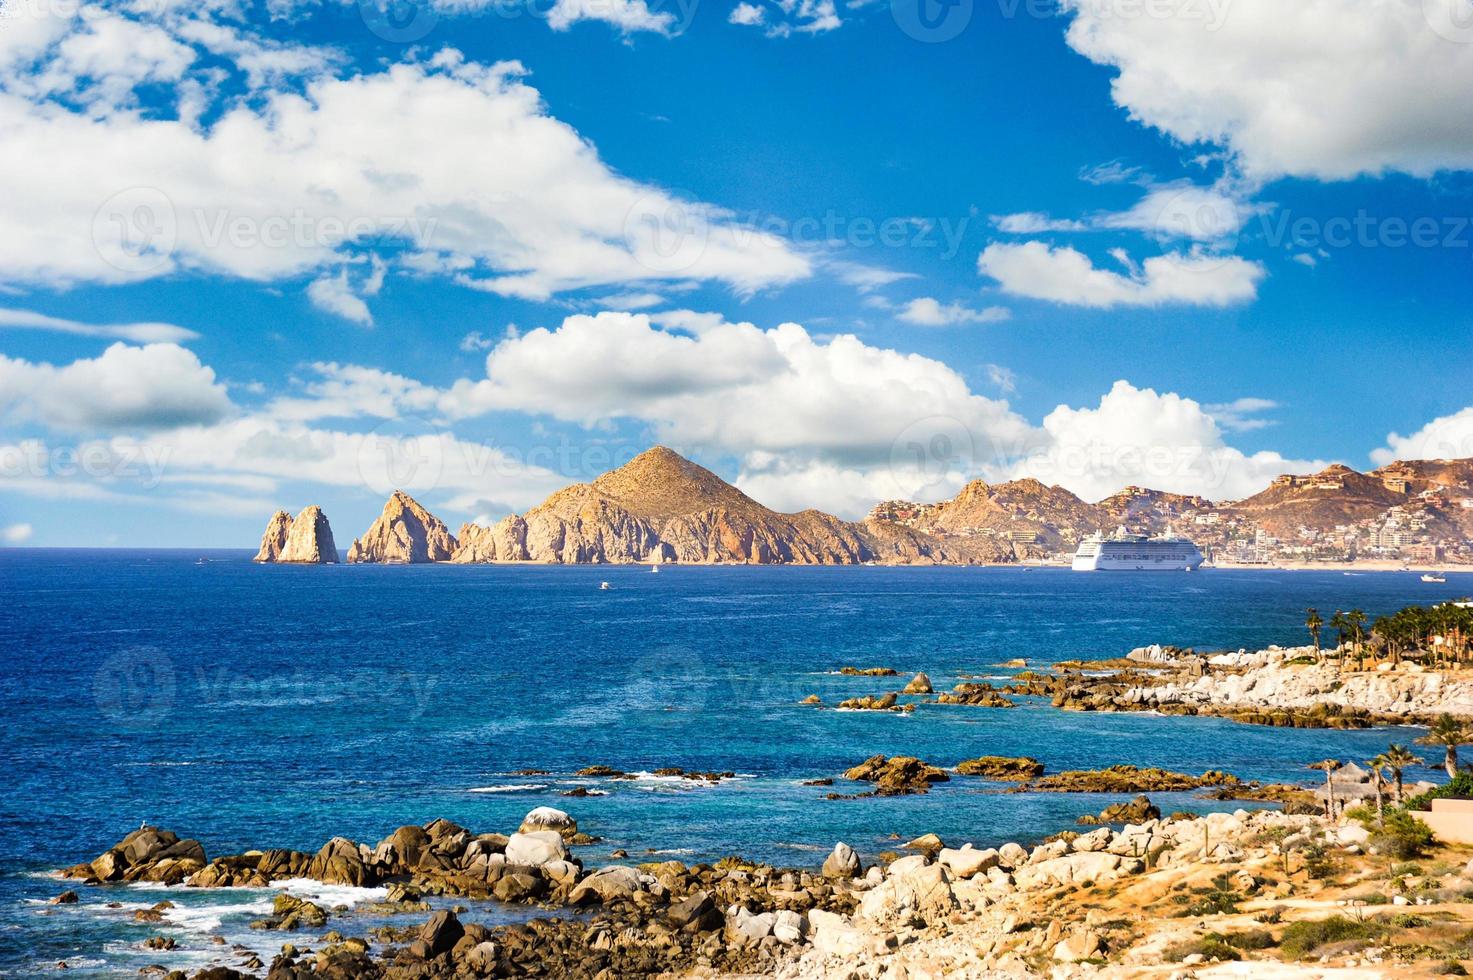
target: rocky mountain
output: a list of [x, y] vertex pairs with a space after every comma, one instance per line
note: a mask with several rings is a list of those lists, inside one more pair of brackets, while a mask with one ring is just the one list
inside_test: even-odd
[[1132, 533], [1162, 535], [1172, 530], [1180, 531], [1182, 522], [1213, 511], [1218, 506], [1206, 498], [1196, 495], [1183, 495], [1131, 486], [1095, 504], [1101, 527], [1108, 531], [1122, 526]]
[[362, 537], [354, 541], [347, 555], [348, 563], [414, 564], [452, 560], [458, 543], [443, 522], [402, 491], [394, 491], [379, 517]]
[[285, 511], [277, 511], [269, 522], [255, 561], [265, 563], [331, 564], [339, 560], [329, 521], [320, 507], [314, 505], [306, 508], [294, 519]]
[[[890, 500], [877, 506], [863, 521], [850, 522], [814, 509], [790, 514], [772, 511], [706, 469], [663, 447], [657, 447], [591, 482], [566, 487], [524, 514], [508, 516], [491, 527], [465, 523], [454, 537], [442, 522], [401, 491], [392, 495], [378, 520], [349, 550], [350, 563], [487, 562], [605, 563], [650, 562], [791, 564], [922, 563], [994, 563], [1068, 555], [1088, 534], [1124, 527], [1132, 533], [1159, 535], [1171, 530], [1191, 538], [1205, 551], [1229, 561], [1369, 557], [1473, 562], [1473, 460], [1399, 462], [1365, 474], [1337, 464], [1311, 476], [1285, 475], [1245, 501], [1221, 502], [1132, 486], [1092, 504], [1063, 488], [1027, 479], [994, 484], [974, 480], [950, 500], [929, 504]], [[271, 517], [257, 561], [325, 561], [333, 554], [330, 529], [319, 509], [310, 507], [294, 520], [283, 511]]]
[[1070, 549], [1082, 539], [1100, 528], [1097, 510], [1063, 487], [1048, 486], [1035, 479], [1029, 478], [992, 485], [980, 480], [969, 483], [953, 499], [927, 505], [895, 500], [878, 505], [869, 516], [869, 520], [896, 523], [939, 537], [991, 538], [994, 550], [1008, 556], [1027, 557], [1039, 553]]
[[1361, 473], [1336, 463], [1317, 474], [1306, 476], [1287, 475], [1276, 478], [1268, 488], [1249, 498], [1227, 505], [1226, 509], [1236, 515], [1249, 518], [1267, 533], [1282, 537], [1290, 536], [1299, 527], [1331, 528], [1372, 518], [1405, 501], [1407, 495], [1389, 488], [1382, 479], [1374, 475]]
[[965, 562], [974, 559], [975, 549], [944, 544], [930, 535], [880, 522], [851, 523], [816, 510], [784, 515], [766, 508], [709, 471], [663, 447], [656, 447], [590, 483], [567, 487], [522, 516], [510, 516], [492, 527], [463, 526], [456, 562], [521, 561], [560, 563], [663, 561], [694, 563], [814, 564], [855, 564], [869, 561], [904, 562]]

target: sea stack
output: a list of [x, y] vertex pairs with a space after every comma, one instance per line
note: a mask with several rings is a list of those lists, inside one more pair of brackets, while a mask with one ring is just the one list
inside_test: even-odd
[[306, 508], [292, 521], [286, 542], [277, 560], [281, 563], [324, 564], [335, 564], [339, 559], [329, 522], [325, 514], [319, 506], [314, 505]]
[[458, 545], [445, 524], [402, 491], [395, 491], [386, 504], [381, 515], [361, 538], [355, 540], [347, 555], [348, 563], [362, 563], [411, 564], [450, 561]]
[[263, 536], [260, 548], [254, 560], [261, 563], [277, 562], [286, 545], [293, 522], [291, 515], [282, 509], [273, 515]]

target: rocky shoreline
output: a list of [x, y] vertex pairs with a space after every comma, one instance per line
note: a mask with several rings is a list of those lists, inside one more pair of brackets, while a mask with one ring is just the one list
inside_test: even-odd
[[1353, 729], [1410, 725], [1427, 726], [1440, 714], [1473, 719], [1473, 672], [1433, 670], [1413, 662], [1379, 665], [1375, 670], [1357, 670], [1317, 657], [1313, 647], [1271, 648], [1255, 652], [1241, 651], [1211, 655], [1169, 647], [1155, 646], [1136, 650], [1123, 660], [1061, 663], [1048, 673], [1027, 671], [999, 689], [1003, 694], [1049, 698], [1054, 707], [1077, 711], [1128, 711], [1220, 717], [1244, 723], [1282, 727]]
[[[445, 820], [400, 828], [373, 846], [335, 838], [315, 853], [259, 849], [207, 861], [201, 844], [150, 826], [135, 831], [93, 860], [62, 872], [88, 885], [157, 881], [201, 888], [258, 887], [285, 877], [307, 877], [330, 884], [387, 884], [388, 898], [373, 910], [405, 923], [357, 931], [354, 912], [282, 894], [255, 928], [282, 934], [281, 951], [268, 963], [236, 950], [236, 964], [197, 970], [195, 980], [343, 978], [447, 978], [549, 976], [599, 980], [638, 976], [910, 977], [915, 976], [1151, 976], [1164, 961], [1190, 965], [1238, 957], [1228, 937], [1254, 929], [1257, 955], [1270, 958], [1294, 927], [1286, 922], [1344, 909], [1344, 899], [1317, 899], [1328, 887], [1315, 869], [1328, 862], [1348, 871], [1349, 887], [1364, 889], [1383, 862], [1366, 857], [1377, 845], [1362, 827], [1273, 811], [1161, 816], [1145, 800], [1102, 813], [1098, 830], [1060, 833], [1036, 846], [950, 847], [931, 835], [909, 856], [886, 854], [868, 868], [850, 846], [837, 844], [819, 869], [777, 868], [732, 859], [688, 866], [675, 861], [586, 869], [571, 851], [580, 836], [575, 819], [560, 811], [538, 807], [514, 834], [474, 834]], [[431, 910], [422, 899], [434, 895], [536, 905], [546, 916], [494, 928], [463, 921], [454, 907]], [[1465, 859], [1428, 878], [1413, 899], [1386, 897], [1387, 905], [1439, 906], [1473, 890], [1473, 873], [1461, 869]], [[167, 969], [168, 940], [144, 944], [160, 954], [160, 964], [143, 970], [179, 980], [187, 974]], [[166, 901], [136, 914], [167, 925], [173, 904]], [[1442, 916], [1473, 926], [1473, 906], [1464, 904]], [[1328, 955], [1375, 960], [1363, 943]], [[86, 889], [57, 897], [57, 903], [94, 902]], [[1402, 917], [1399, 928], [1414, 929], [1430, 920]]]

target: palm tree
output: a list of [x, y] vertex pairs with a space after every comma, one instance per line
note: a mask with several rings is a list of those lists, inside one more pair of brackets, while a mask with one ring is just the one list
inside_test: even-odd
[[1385, 786], [1384, 767], [1387, 765], [1385, 755], [1381, 754], [1367, 761], [1375, 792], [1377, 820], [1378, 824], [1384, 824], [1384, 790]]
[[1443, 747], [1445, 751], [1444, 766], [1450, 779], [1456, 777], [1458, 770], [1457, 747], [1470, 741], [1470, 734], [1463, 723], [1444, 713], [1436, 719], [1427, 734], [1414, 740], [1418, 744]]
[[1346, 636], [1349, 630], [1349, 623], [1344, 612], [1337, 610], [1330, 619], [1329, 624], [1337, 633], [1337, 646], [1336, 651], [1338, 659], [1337, 669], [1343, 667], [1345, 655], [1344, 650]]
[[1315, 608], [1306, 609], [1306, 619], [1305, 624], [1312, 637], [1316, 660], [1320, 660], [1321, 650], [1321, 629], [1325, 621]]
[[1354, 609], [1345, 615], [1351, 630], [1353, 648], [1357, 661], [1357, 670], [1364, 669], [1364, 649], [1362, 642], [1364, 635], [1364, 628], [1367, 618], [1366, 613], [1359, 609]]
[[1312, 769], [1323, 770], [1326, 774], [1327, 791], [1326, 816], [1332, 820], [1335, 815], [1335, 801], [1332, 774], [1342, 767], [1342, 762], [1332, 759], [1326, 759], [1307, 767]]
[[1414, 754], [1404, 746], [1397, 744], [1392, 744], [1378, 758], [1382, 760], [1382, 765], [1391, 772], [1395, 788], [1395, 798], [1397, 805], [1403, 805], [1405, 798], [1403, 780], [1403, 770], [1415, 764], [1422, 764], [1424, 760]]

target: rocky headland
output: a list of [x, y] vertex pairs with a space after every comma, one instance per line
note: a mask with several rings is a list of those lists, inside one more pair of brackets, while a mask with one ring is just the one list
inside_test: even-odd
[[[254, 928], [281, 936], [280, 952], [267, 963], [245, 948], [219, 954], [236, 962], [196, 971], [196, 980], [384, 978], [388, 980], [545, 976], [607, 980], [638, 976], [771, 976], [796, 980], [836, 977], [1164, 977], [1182, 969], [1217, 975], [1431, 977], [1472, 956], [1473, 876], [1466, 853], [1423, 842], [1418, 865], [1387, 863], [1388, 839], [1357, 823], [1270, 811], [1161, 816], [1142, 798], [1100, 814], [1098, 830], [1064, 832], [1035, 845], [949, 845], [932, 834], [911, 843], [915, 854], [882, 853], [867, 859], [843, 842], [817, 868], [777, 868], [732, 857], [713, 864], [654, 863], [587, 868], [572, 852], [581, 839], [574, 817], [547, 807], [533, 810], [513, 834], [476, 834], [445, 820], [402, 827], [375, 845], [334, 838], [315, 853], [261, 849], [207, 861], [199, 843], [147, 826], [64, 875], [89, 885], [157, 881], [199, 888], [262, 887], [286, 877], [387, 888], [371, 912], [405, 924], [355, 929], [358, 911], [281, 894]], [[464, 902], [536, 904], [543, 917], [493, 928], [461, 920]], [[63, 892], [56, 903], [106, 902], [117, 892]], [[159, 962], [144, 971], [167, 974], [170, 942], [146, 943]], [[174, 908], [165, 900], [136, 914], [167, 926]], [[451, 895], [462, 905], [436, 908], [426, 900]]]
[[1411, 660], [1378, 664], [1372, 669], [1358, 669], [1345, 658], [1327, 659], [1310, 647], [1281, 648], [1210, 655], [1158, 646], [1135, 650], [1122, 662], [1068, 664], [1049, 674], [1031, 672], [1003, 688], [1007, 693], [1048, 697], [1057, 708], [1086, 711], [1153, 711], [1167, 714], [1210, 715], [1251, 724], [1314, 728], [1362, 728], [1396, 725], [1426, 725], [1442, 714], [1473, 719], [1473, 672], [1465, 670], [1433, 670]]

